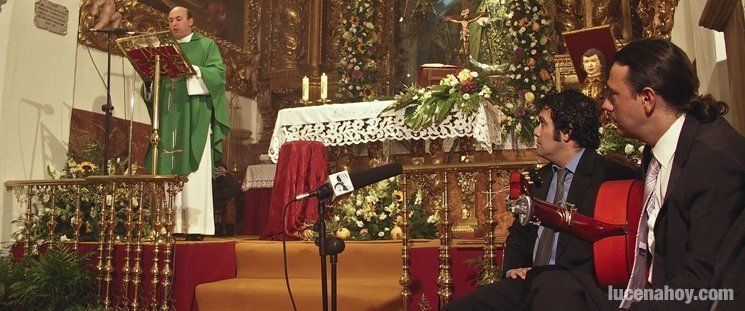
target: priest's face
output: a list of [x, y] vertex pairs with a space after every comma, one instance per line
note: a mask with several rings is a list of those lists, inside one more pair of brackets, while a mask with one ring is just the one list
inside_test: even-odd
[[170, 12], [168, 16], [169, 29], [173, 35], [177, 40], [181, 39], [187, 36], [192, 33], [193, 19], [190, 17], [187, 9], [182, 7], [174, 7]]

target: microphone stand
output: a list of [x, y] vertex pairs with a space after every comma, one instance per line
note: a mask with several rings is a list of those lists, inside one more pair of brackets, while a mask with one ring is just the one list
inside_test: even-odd
[[115, 33], [107, 33], [107, 72], [106, 95], [107, 101], [105, 105], [102, 105], [102, 110], [105, 114], [104, 123], [104, 143], [102, 173], [102, 175], [108, 175], [109, 173], [108, 169], [109, 147], [109, 137], [111, 132], [112, 112], [114, 109], [111, 98], [111, 49], [111, 45]]
[[319, 246], [319, 253], [321, 260], [321, 274], [322, 292], [323, 310], [328, 311], [328, 289], [326, 256], [330, 256], [331, 268], [331, 311], [337, 311], [337, 270], [338, 256], [345, 248], [343, 239], [335, 237], [326, 237], [325, 210], [326, 212], [327, 199], [319, 200], [318, 209], [318, 213], [319, 217], [316, 226], [319, 231], [319, 237], [316, 244]]
[[327, 279], [326, 250], [326, 232], [325, 215], [327, 200], [323, 199], [318, 201], [318, 215], [317, 226], [319, 233], [319, 250], [321, 269], [322, 297], [322, 301], [323, 305], [322, 310], [324, 311], [328, 311], [328, 296]]

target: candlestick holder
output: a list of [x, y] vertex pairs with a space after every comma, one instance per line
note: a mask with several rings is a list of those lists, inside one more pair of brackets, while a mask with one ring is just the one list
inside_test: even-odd
[[322, 104], [326, 104], [331, 102], [331, 100], [327, 99], [319, 99], [318, 98], [317, 103]]
[[299, 102], [298, 103], [302, 105], [303, 106], [308, 106], [311, 102], [312, 101], [301, 99], [297, 101]]

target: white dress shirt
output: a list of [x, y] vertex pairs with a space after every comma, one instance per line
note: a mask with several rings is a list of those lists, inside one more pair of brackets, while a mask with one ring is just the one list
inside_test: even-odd
[[[654, 258], [655, 241], [654, 230], [654, 226], [666, 194], [676, 149], [685, 118], [686, 114], [682, 114], [668, 129], [660, 138], [652, 149], [652, 153], [655, 158], [660, 163], [661, 167], [657, 180], [654, 199], [655, 201], [652, 209], [649, 213], [647, 222], [649, 230], [647, 240], [649, 248], [649, 252]], [[651, 284], [652, 272], [653, 266], [650, 266], [648, 280]]]

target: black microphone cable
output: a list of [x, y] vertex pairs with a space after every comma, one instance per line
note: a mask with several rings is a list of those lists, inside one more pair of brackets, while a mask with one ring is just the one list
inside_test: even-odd
[[286, 232], [287, 228], [286, 219], [286, 215], [288, 206], [295, 201], [293, 194], [290, 199], [284, 206], [282, 216], [283, 226], [283, 230], [281, 234], [282, 236], [283, 258], [284, 274], [286, 286], [294, 311], [297, 311], [296, 305], [294, 299], [291, 289], [289, 278], [287, 261], [286, 240]]

